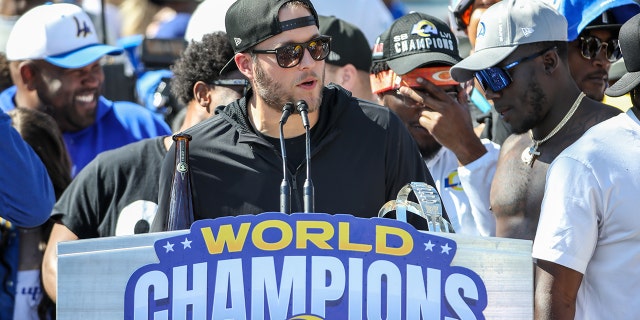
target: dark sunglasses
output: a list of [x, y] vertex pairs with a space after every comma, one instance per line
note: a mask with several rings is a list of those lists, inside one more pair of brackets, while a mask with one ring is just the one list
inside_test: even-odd
[[499, 92], [508, 86], [512, 83], [512, 79], [508, 71], [518, 65], [527, 61], [532, 60], [542, 55], [551, 50], [557, 48], [554, 46], [541, 51], [511, 63], [503, 67], [492, 67], [475, 72], [475, 76], [479, 83], [486, 92], [489, 89], [494, 92]]
[[620, 48], [618, 39], [611, 39], [605, 42], [594, 36], [587, 37], [579, 37], [580, 44], [581, 54], [584, 58], [588, 59], [592, 59], [598, 55], [603, 47], [605, 47], [606, 57], [609, 62], [614, 62], [621, 58], [622, 54]]
[[243, 95], [241, 96], [245, 96], [250, 86], [250, 84], [248, 80], [244, 79], [222, 79], [218, 80], [215, 80], [211, 82], [212, 85], [216, 85], [226, 87], [239, 88], [243, 88], [240, 90], [235, 90], [239, 93]]
[[297, 66], [301, 61], [304, 55], [304, 49], [307, 49], [314, 60], [319, 61], [324, 60], [330, 52], [331, 37], [327, 36], [321, 36], [302, 43], [293, 43], [271, 50], [257, 50], [255, 49], [250, 51], [251, 53], [264, 54], [275, 54], [278, 65], [283, 68], [291, 68]]

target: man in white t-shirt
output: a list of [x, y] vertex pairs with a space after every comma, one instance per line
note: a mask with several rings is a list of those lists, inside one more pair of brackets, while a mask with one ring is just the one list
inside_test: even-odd
[[536, 276], [535, 307], [536, 319], [637, 319], [640, 315], [640, 221], [638, 217], [640, 182], [640, 120], [640, 15], [636, 15], [622, 26], [619, 38], [628, 73], [605, 92], [611, 96], [619, 96], [631, 92], [633, 107], [625, 114], [621, 114], [593, 126], [578, 140], [558, 155], [549, 167], [539, 221], [533, 248], [533, 257], [537, 260]]

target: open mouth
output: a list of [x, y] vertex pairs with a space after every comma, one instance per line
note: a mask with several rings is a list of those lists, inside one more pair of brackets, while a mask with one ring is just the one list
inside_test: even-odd
[[306, 81], [299, 84], [300, 87], [307, 88], [313, 88], [315, 85], [317, 81], [313, 80], [308, 80], [310, 81]]

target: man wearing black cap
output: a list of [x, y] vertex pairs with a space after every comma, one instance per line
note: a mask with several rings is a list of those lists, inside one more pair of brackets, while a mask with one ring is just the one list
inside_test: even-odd
[[436, 182], [435, 186], [441, 194], [444, 206], [449, 209], [450, 222], [457, 233], [487, 236], [495, 236], [495, 219], [489, 209], [489, 191], [499, 152], [499, 146], [486, 139], [481, 141], [474, 132], [469, 112], [466, 93], [458, 83], [449, 76], [449, 68], [461, 60], [455, 36], [445, 23], [434, 17], [415, 11], [398, 19], [379, 37], [374, 47], [371, 80], [374, 90], [384, 105], [394, 111], [403, 121], [416, 141], [423, 157]]
[[378, 101], [371, 91], [371, 85], [369, 79], [369, 70], [371, 66], [371, 49], [363, 32], [356, 26], [336, 17], [319, 15], [319, 25], [320, 33], [326, 35], [331, 36], [331, 51], [325, 61], [325, 84], [334, 83], [339, 85], [351, 92], [354, 97], [371, 101]]
[[[291, 185], [291, 212], [303, 212], [303, 192], [307, 169], [305, 149], [305, 126], [310, 128], [311, 151], [309, 172], [315, 191], [315, 207], [308, 212], [347, 213], [362, 217], [374, 217], [386, 202], [396, 198], [398, 191], [406, 184], [413, 181], [433, 182], [414, 142], [400, 120], [388, 109], [354, 98], [342, 88], [334, 85], [323, 87], [325, 61], [330, 52], [330, 38], [319, 34], [317, 13], [309, 0], [238, 0], [228, 10], [226, 16], [226, 31], [236, 53], [228, 65], [235, 64], [249, 80], [252, 88], [243, 98], [217, 110], [217, 114], [194, 128], [184, 131], [193, 137], [190, 146], [190, 160], [193, 179], [193, 207], [197, 219], [279, 211], [280, 187], [284, 175]], [[172, 157], [165, 157], [160, 180], [159, 208], [151, 230], [161, 230], [167, 211], [174, 164]], [[283, 174], [279, 135], [283, 106], [290, 102], [300, 110], [308, 109], [308, 124], [304, 126], [299, 112], [291, 115], [282, 131], [287, 152], [286, 172]]]
[[634, 103], [631, 110], [593, 126], [574, 143], [559, 154], [549, 167], [547, 175], [547, 188], [544, 194], [539, 223], [532, 252], [537, 264], [537, 278], [535, 298], [536, 319], [637, 319], [640, 314], [640, 245], [640, 220], [638, 216], [640, 181], [640, 119], [640, 14], [625, 22], [620, 31], [620, 43], [628, 73], [606, 91], [608, 95], [617, 96], [630, 92]]

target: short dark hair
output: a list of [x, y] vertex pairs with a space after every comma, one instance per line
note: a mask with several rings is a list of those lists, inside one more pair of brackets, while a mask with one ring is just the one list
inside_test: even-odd
[[209, 84], [218, 79], [220, 71], [230, 59], [234, 57], [234, 52], [228, 40], [225, 32], [221, 31], [217, 31], [203, 36], [201, 41], [192, 41], [180, 57], [171, 68], [173, 75], [171, 82], [171, 90], [180, 103], [187, 104], [194, 98], [193, 91], [193, 87], [197, 81], [202, 81]]

